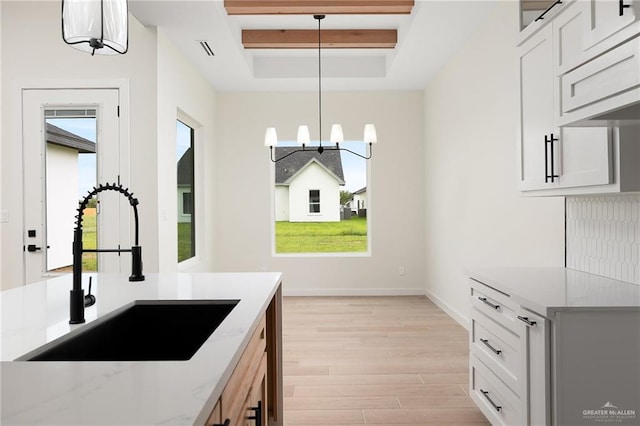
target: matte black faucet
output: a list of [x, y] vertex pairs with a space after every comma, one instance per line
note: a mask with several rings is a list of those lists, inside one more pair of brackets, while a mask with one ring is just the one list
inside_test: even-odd
[[[144, 281], [145, 278], [142, 272], [142, 264], [141, 247], [139, 244], [139, 227], [137, 206], [139, 202], [128, 189], [123, 187], [115, 183], [111, 185], [107, 183], [105, 186], [101, 184], [93, 189], [79, 204], [76, 226], [74, 230], [73, 249], [73, 287], [70, 293], [70, 324], [77, 324], [85, 322], [84, 311], [85, 307], [95, 304], [95, 296], [91, 294], [91, 280], [89, 284], [89, 294], [85, 297], [82, 285], [82, 254], [86, 252], [101, 253], [109, 252], [113, 253], [132, 252], [132, 273], [128, 281]], [[128, 200], [134, 211], [135, 231], [135, 244], [129, 249], [83, 249], [82, 236], [82, 223], [84, 211], [88, 204], [89, 200], [99, 193], [107, 190], [116, 191], [124, 195]]]

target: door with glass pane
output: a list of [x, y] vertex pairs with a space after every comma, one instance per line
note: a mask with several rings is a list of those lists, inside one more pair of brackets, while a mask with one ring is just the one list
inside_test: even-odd
[[[96, 184], [118, 182], [120, 178], [119, 165], [120, 154], [118, 104], [118, 89], [66, 89], [62, 90], [23, 90], [24, 241], [24, 265], [25, 283], [35, 282], [49, 276], [71, 272], [73, 231], [76, 221], [78, 203]], [[85, 248], [114, 248], [123, 243], [120, 229], [121, 201], [119, 194], [102, 193], [85, 209], [83, 224], [83, 243]], [[85, 253], [83, 257], [83, 271], [120, 271], [122, 260], [118, 255], [110, 253], [98, 256], [94, 253]]]

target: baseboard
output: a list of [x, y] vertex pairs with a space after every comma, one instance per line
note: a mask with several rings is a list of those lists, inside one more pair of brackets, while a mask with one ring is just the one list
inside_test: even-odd
[[426, 295], [430, 300], [451, 317], [462, 326], [469, 331], [469, 322], [467, 316], [462, 315], [461, 313], [454, 309], [449, 305], [429, 291], [425, 290]]
[[301, 296], [322, 296], [326, 297], [333, 296], [414, 296], [418, 295], [423, 296], [425, 295], [424, 289], [404, 288], [385, 289], [369, 288], [333, 288], [311, 289], [287, 289], [285, 285], [283, 289], [283, 296], [290, 296], [294, 297]]

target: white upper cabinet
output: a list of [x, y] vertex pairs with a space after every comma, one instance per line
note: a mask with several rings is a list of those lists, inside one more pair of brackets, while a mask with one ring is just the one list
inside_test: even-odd
[[[554, 26], [546, 26], [519, 47], [519, 61], [520, 83], [519, 91], [520, 117], [519, 135], [520, 187], [522, 191], [557, 191], [566, 188], [610, 184], [612, 179], [611, 166], [612, 143], [611, 130], [605, 127], [595, 128], [558, 128], [555, 112], [558, 108], [555, 88], [557, 83], [555, 70], [557, 66], [554, 43]], [[573, 40], [569, 32], [565, 32], [567, 39]]]
[[613, 42], [621, 42], [620, 37], [625, 38], [633, 36], [634, 30], [623, 32], [632, 24], [638, 20], [640, 0], [577, 0], [583, 4], [588, 14], [589, 19], [583, 21], [585, 31], [584, 36], [584, 46], [586, 51], [601, 43], [605, 43], [611, 38], [618, 38]]
[[[627, 23], [615, 30], [611, 25], [600, 34], [611, 34], [588, 48], [585, 41], [587, 27], [585, 22], [594, 23], [593, 13], [603, 13], [606, 9], [594, 4], [591, 0], [563, 1], [552, 17], [534, 31], [527, 27], [521, 34], [521, 41], [518, 47], [519, 95], [520, 116], [518, 134], [518, 150], [520, 189], [528, 195], [564, 195], [632, 191], [640, 191], [639, 173], [629, 169], [637, 170], [639, 161], [640, 129], [633, 119], [635, 114], [640, 121], [640, 38], [636, 37], [594, 58], [591, 54], [636, 25]], [[598, 121], [584, 118], [587, 113], [590, 118], [600, 113]], [[623, 8], [626, 14], [632, 9], [635, 18], [635, 9]], [[638, 103], [634, 103], [633, 98], [638, 93]], [[625, 160], [628, 156], [634, 160], [630, 163]], [[599, 0], [607, 3], [612, 0]]]

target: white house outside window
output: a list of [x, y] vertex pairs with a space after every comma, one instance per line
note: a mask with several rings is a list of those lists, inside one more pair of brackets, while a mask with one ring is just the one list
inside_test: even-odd
[[321, 212], [320, 207], [320, 190], [309, 190], [309, 213], [319, 213]]

